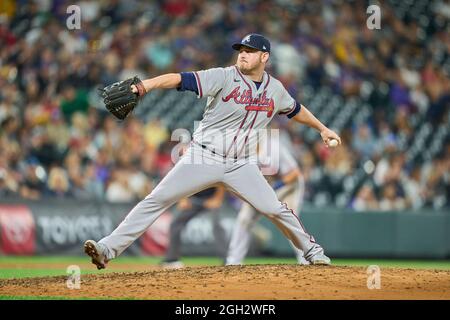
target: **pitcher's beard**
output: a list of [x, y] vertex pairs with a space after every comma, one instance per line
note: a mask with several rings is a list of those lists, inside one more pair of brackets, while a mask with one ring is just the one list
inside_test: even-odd
[[241, 73], [246, 75], [251, 73], [253, 70], [253, 68], [248, 68], [242, 65], [238, 65], [238, 67]]

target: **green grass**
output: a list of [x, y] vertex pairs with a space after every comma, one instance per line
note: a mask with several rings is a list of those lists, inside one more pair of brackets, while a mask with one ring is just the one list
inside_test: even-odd
[[363, 259], [353, 260], [355, 259], [333, 259], [332, 264], [338, 266], [363, 266], [376, 265], [380, 267], [395, 268], [401, 268], [424, 269], [433, 269], [450, 270], [450, 260], [403, 260]]
[[[0, 268], [0, 279], [6, 279], [32, 277], [57, 276], [67, 276], [66, 270], [66, 266], [90, 263], [88, 259], [82, 256], [39, 256], [35, 257], [23, 256], [0, 256], [0, 263], [16, 264], [18, 266], [10, 266], [7, 268]], [[374, 259], [333, 259], [332, 262], [334, 266], [361, 266], [366, 267], [370, 265], [377, 265], [380, 267], [395, 267], [419, 269], [433, 269], [450, 270], [450, 260], [396, 260]], [[81, 268], [81, 274], [92, 274], [110, 272], [122, 272], [137, 271], [125, 267], [129, 264], [144, 265], [152, 266], [156, 265], [161, 261], [161, 257], [139, 257], [123, 256], [113, 261], [115, 268], [98, 271], [93, 265], [88, 268]], [[181, 259], [186, 266], [196, 266], [200, 265], [209, 266], [218, 266], [222, 264], [222, 260], [214, 257], [185, 257]], [[266, 257], [262, 258], [256, 257], [250, 257], [245, 260], [245, 264], [296, 264], [295, 258], [288, 258]], [[44, 269], [26, 265], [38, 263], [55, 264], [55, 268], [48, 268]]]
[[33, 277], [58, 276], [64, 275], [63, 274], [61, 270], [38, 269], [13, 269], [3, 268], [1, 269], [0, 270], [0, 279], [16, 278]]

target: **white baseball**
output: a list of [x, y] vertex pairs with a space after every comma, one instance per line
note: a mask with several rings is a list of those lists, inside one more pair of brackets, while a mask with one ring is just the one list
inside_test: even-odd
[[328, 145], [330, 147], [336, 147], [338, 144], [338, 140], [334, 139], [330, 139], [332, 140], [329, 140]]

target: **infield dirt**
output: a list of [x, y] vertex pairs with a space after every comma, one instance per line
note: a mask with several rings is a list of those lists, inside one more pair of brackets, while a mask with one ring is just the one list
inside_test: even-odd
[[[450, 300], [450, 270], [429, 270], [390, 268], [380, 268], [380, 289], [367, 289], [368, 270], [363, 267], [279, 265], [246, 265], [248, 266], [206, 267], [187, 267], [183, 269], [169, 270], [149, 267], [146, 271], [82, 275], [80, 289], [70, 289], [66, 287], [67, 276], [0, 280], [0, 296], [36, 296], [78, 298], [106, 298], [121, 299], [125, 298], [142, 299], [204, 299], [213, 300], [242, 299], [249, 300], [258, 299], [281, 300], [304, 299], [444, 299]], [[122, 264], [121, 269], [127, 269]]]

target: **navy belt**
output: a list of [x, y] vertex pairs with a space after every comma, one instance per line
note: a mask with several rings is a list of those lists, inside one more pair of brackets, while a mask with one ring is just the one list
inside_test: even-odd
[[[227, 158], [226, 156], [218, 153], [213, 150], [210, 149], [206, 146], [195, 141], [192, 141], [196, 144], [204, 149], [209, 151], [210, 152], [214, 155], [216, 155], [220, 156], [225, 159]], [[234, 159], [237, 160], [237, 156], [234, 156]]]

